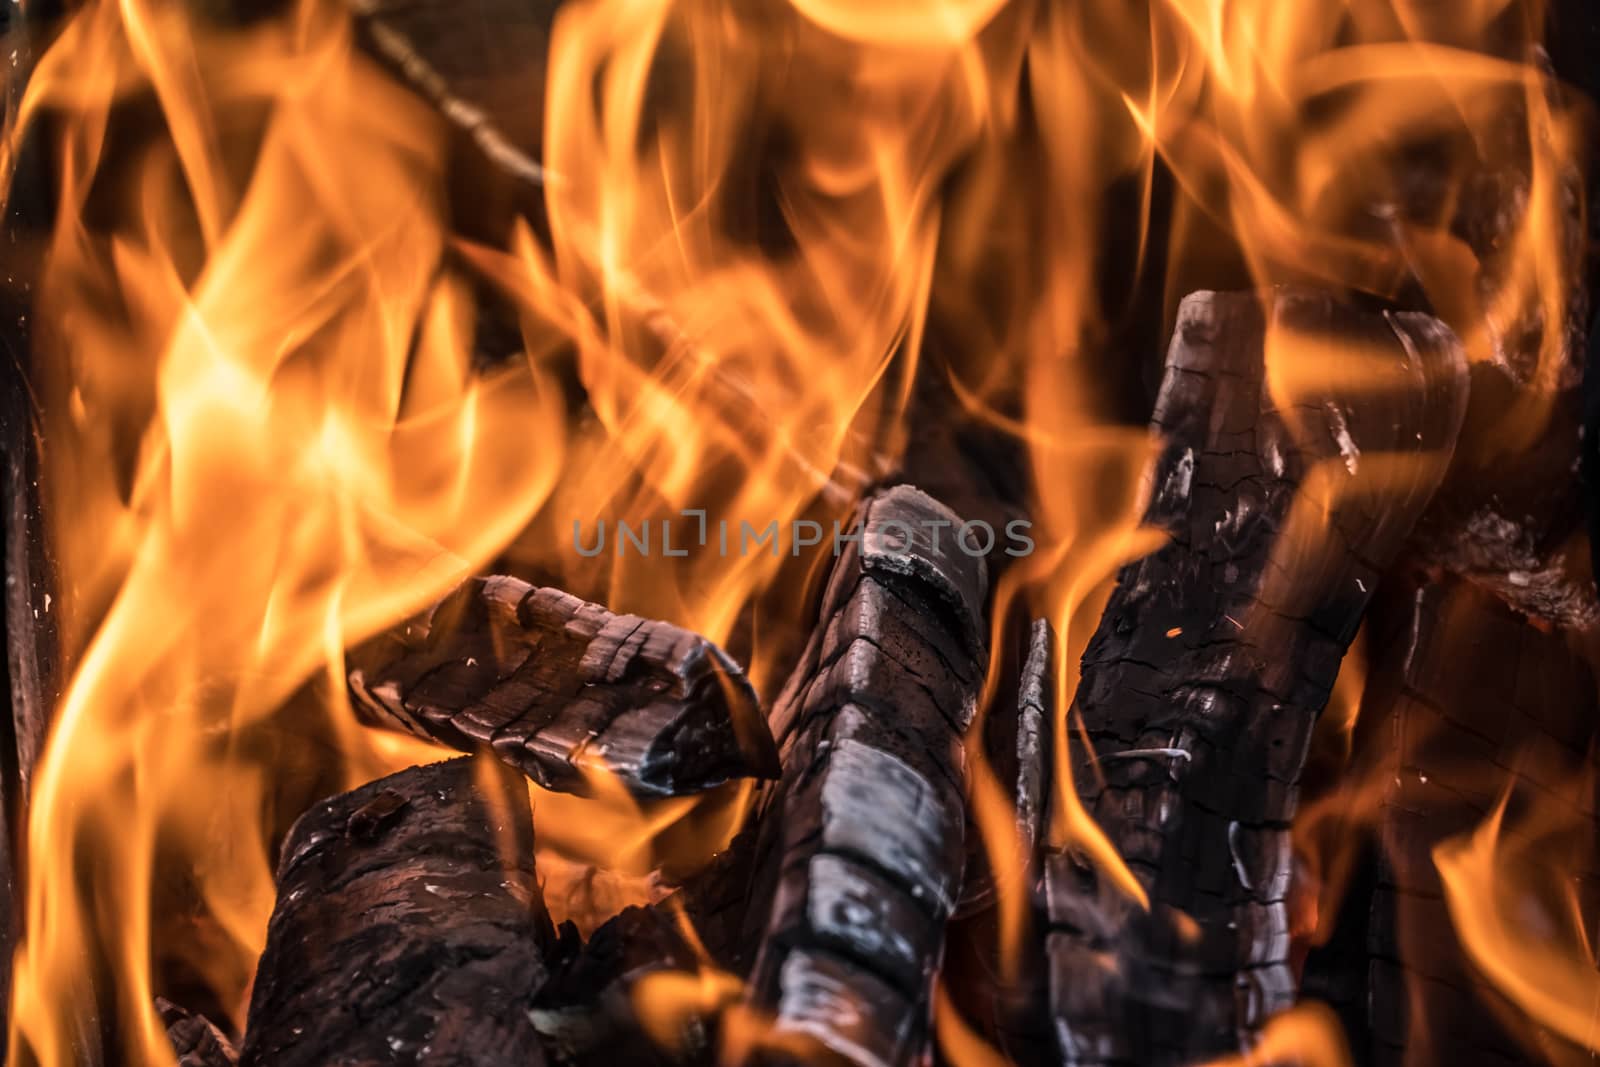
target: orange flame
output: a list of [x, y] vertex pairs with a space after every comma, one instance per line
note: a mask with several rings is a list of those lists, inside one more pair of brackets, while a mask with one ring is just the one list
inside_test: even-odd
[[[1563, 238], [1578, 128], [1526, 48], [1543, 15], [1538, 2], [1119, 0], [805, 0], [744, 6], [719, 0], [570, 0], [559, 7], [546, 66], [543, 219], [471, 241], [451, 230], [443, 120], [355, 51], [348, 15], [326, 0], [302, 0], [246, 28], [223, 28], [157, 0], [85, 0], [37, 66], [0, 149], [0, 175], [11, 174], [23, 136], [50, 130], [59, 206], [36, 292], [49, 502], [62, 572], [61, 620], [73, 673], [35, 781], [28, 829], [27, 912], [10, 1017], [12, 1062], [76, 1063], [107, 1012], [126, 1060], [172, 1062], [151, 1004], [154, 958], [176, 955], [238, 1016], [271, 906], [270, 841], [309, 797], [430, 756], [431, 749], [358, 729], [343, 703], [341, 649], [416, 609], [501, 553], [624, 610], [670, 618], [720, 641], [737, 632], [754, 596], [798, 591], [795, 570], [767, 552], [574, 558], [571, 524], [658, 521], [695, 509], [714, 525], [842, 518], [861, 485], [898, 467], [939, 461], [907, 451], [917, 375], [948, 376], [970, 417], [1024, 443], [1036, 553], [1014, 563], [997, 600], [1023, 599], [1058, 632], [1054, 844], [1081, 847], [1133, 898], [1144, 892], [1075, 798], [1066, 749], [1078, 659], [1116, 568], [1159, 543], [1139, 526], [1152, 441], [1118, 387], [1130, 316], [1160, 317], [1130, 296], [1162, 251], [1167, 315], [1190, 287], [1300, 282], [1390, 296], [1416, 288], [1463, 340], [1472, 359], [1510, 364], [1526, 385], [1496, 444], [1513, 450], [1541, 429], [1564, 361], [1573, 253]], [[572, 859], [642, 872], [672, 848], [703, 852], [732, 833], [749, 793], [642, 809], [601, 782], [598, 802], [538, 796], [543, 833]], [[1025, 936], [1022, 855], [1006, 796], [972, 744], [978, 824], [999, 879], [1008, 953]], [[1523, 179], [1491, 251], [1453, 230], [1452, 215], [1509, 131]], [[1274, 390], [1288, 404], [1305, 388], [1382, 385], [1360, 354], [1285, 345], [1273, 361]], [[525, 358], [487, 370], [473, 356], [482, 278], [519, 315]], [[1296, 511], [1294, 538], [1315, 550], [1330, 494], [1313, 483]], [[178, 945], [169, 902], [193, 898], [217, 934]], [[727, 999], [724, 983], [699, 975], [673, 999], [704, 1010]], [[781, 675], [780, 648], [756, 640], [750, 668], [760, 683]], [[581, 383], [587, 408], [568, 407], [565, 370]], [[1132, 222], [1107, 206], [1132, 189]]]

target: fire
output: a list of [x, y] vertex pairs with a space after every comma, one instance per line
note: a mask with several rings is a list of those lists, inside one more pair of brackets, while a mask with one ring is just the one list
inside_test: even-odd
[[[311, 8], [249, 31], [217, 31], [163, 6], [87, 6], [38, 68], [23, 110], [61, 114], [61, 206], [38, 290], [50, 513], [64, 581], [60, 609], [72, 676], [32, 788], [26, 933], [17, 961], [11, 1037], [12, 1062], [78, 1063], [105, 1027], [128, 1062], [171, 1062], [151, 1007], [153, 958], [165, 958], [208, 983], [222, 1008], [241, 1013], [273, 898], [269, 841], [284, 823], [285, 780], [310, 773], [350, 786], [384, 772], [386, 753], [362, 740], [342, 705], [342, 647], [441, 594], [515, 534], [549, 492], [560, 463], [562, 435], [530, 432], [561, 421], [545, 369], [528, 362], [488, 374], [472, 367], [472, 311], [463, 275], [450, 265], [439, 206], [441, 122], [353, 51], [347, 22]], [[113, 167], [105, 130], [154, 95], [171, 135]], [[111, 980], [98, 994], [92, 976], [103, 965]]]
[[[1481, 2], [896, 0], [568, 0], [558, 6], [547, 61], [540, 217], [469, 237], [452, 225], [444, 119], [356, 49], [349, 13], [331, 0], [300, 0], [242, 27], [153, 0], [85, 0], [33, 71], [0, 153], [7, 176], [26, 137], [48, 138], [58, 205], [36, 288], [36, 344], [52, 534], [64, 579], [59, 610], [71, 674], [33, 785], [27, 832], [27, 908], [10, 1015], [12, 1063], [70, 1064], [112, 1034], [114, 1060], [172, 1062], [150, 999], [176, 973], [240, 1018], [272, 901], [272, 845], [308, 799], [437, 754], [357, 727], [343, 702], [343, 649], [424, 605], [503, 554], [617, 610], [668, 618], [718, 641], [748, 637], [750, 674], [771, 693], [786, 669], [770, 612], [794, 609], [809, 572], [767, 552], [577, 558], [569, 546], [573, 523], [840, 520], [868, 481], [922, 463], [912, 426], [919, 376], [935, 375], [960, 398], [961, 415], [1022, 443], [1037, 549], [999, 582], [992, 617], [1047, 616], [1058, 634], [1052, 844], [1082, 848], [1133, 898], [1145, 894], [1076, 799], [1066, 750], [1078, 660], [1117, 567], [1160, 543], [1141, 523], [1153, 441], [1131, 397], [1188, 289], [1302, 283], [1433, 307], [1477, 360], [1511, 366], [1522, 391], [1494, 446], [1516, 450], [1543, 428], [1562, 369], [1575, 253], [1562, 238], [1580, 129], [1527, 46], [1544, 18], [1537, 0]], [[536, 796], [553, 848], [633, 875], [716, 848], [738, 828], [750, 790], [642, 809], [604, 782], [597, 800]], [[976, 820], [995, 874], [1007, 961], [1027, 936], [1028, 873], [1005, 792], [976, 741], [967, 748]], [[1272, 357], [1274, 395], [1288, 406], [1313, 388], [1387, 388], [1371, 353], [1286, 339]], [[1490, 256], [1451, 227], [1480, 157], [1509, 141], [1526, 180]], [[661, 1031], [733, 1000], [733, 980], [710, 969], [653, 981]], [[475, 330], [488, 303], [519, 326], [523, 352], [489, 366], [474, 353]], [[984, 1064], [995, 1056], [940, 997], [939, 1027], [951, 1058]], [[1309, 486], [1291, 534], [1310, 553], [1327, 540], [1325, 490]], [[1333, 1064], [1318, 1017], [1296, 1016], [1267, 1035], [1275, 1055], [1305, 1040]], [[1474, 951], [1506, 953], [1496, 914], [1466, 915], [1480, 932]], [[1477, 843], [1439, 856], [1460, 878], [1487, 865]], [[1528, 1011], [1566, 1034], [1572, 1006], [1529, 998]], [[1373, 457], [1375, 493], [1409, 480]]]
[[1600, 1050], [1597, 1014], [1600, 1010], [1600, 979], [1596, 972], [1597, 961], [1583, 901], [1579, 897], [1581, 874], [1592, 865], [1594, 849], [1583, 794], [1593, 794], [1593, 782], [1586, 779], [1564, 785], [1559, 793], [1535, 795], [1508, 818], [1513, 792], [1509, 785], [1497, 806], [1475, 831], [1443, 842], [1433, 850], [1453, 924], [1475, 966], [1533, 1023], [1592, 1053]]

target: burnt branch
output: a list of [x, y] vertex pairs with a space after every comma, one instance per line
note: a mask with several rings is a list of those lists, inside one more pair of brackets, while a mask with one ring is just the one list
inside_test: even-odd
[[425, 617], [376, 640], [354, 654], [349, 684], [358, 707], [375, 723], [399, 727], [468, 752], [485, 746], [545, 788], [582, 793], [588, 789], [585, 772], [611, 773], [639, 796], [665, 796], [698, 792], [737, 778], [776, 776], [776, 753], [747, 678], [722, 650], [704, 638], [666, 623], [617, 614], [553, 588], [536, 588], [510, 577], [494, 577], [470, 581]]
[[907, 485], [871, 495], [861, 510], [862, 541], [845, 546], [824, 593], [819, 624], [774, 709], [772, 722], [782, 750], [783, 780], [769, 803], [761, 870], [773, 872], [777, 882], [748, 989], [752, 1004], [773, 1016], [777, 1034], [812, 1042], [853, 1064], [908, 1064], [921, 1052], [932, 978], [942, 951], [944, 928], [962, 886], [964, 809], [960, 739], [973, 714], [986, 658], [982, 625], [987, 578], [983, 561], [957, 545], [958, 518], [938, 501]]
[[[1196, 293], [1183, 301], [1153, 422], [1165, 439], [1147, 520], [1172, 534], [1164, 548], [1124, 568], [1085, 656], [1071, 737], [1074, 781], [1079, 797], [1150, 897], [1146, 913], [1072, 849], [1045, 858], [1052, 998], [1062, 1056], [1074, 1064], [1175, 1064], [1237, 1047], [1271, 1014], [1292, 1002], [1286, 893], [1290, 874], [1289, 822], [1313, 724], [1380, 576], [1399, 549], [1445, 471], [1466, 402], [1464, 359], [1453, 334], [1429, 316], [1355, 312], [1318, 295], [1281, 291], [1269, 295]], [[1292, 381], [1293, 371], [1320, 366], [1302, 346], [1339, 346], [1342, 367], [1358, 364], [1371, 374], [1352, 384]], [[1280, 377], [1269, 385], [1266, 352], [1273, 348]]]
[[351, 11], [358, 16], [367, 45], [472, 140], [476, 147], [506, 175], [537, 187], [545, 176], [538, 158], [542, 133], [545, 60], [556, 3], [512, 3], [507, 0], [453, 0], [449, 3], [408, 0], [346, 0]]
[[465, 758], [410, 769], [318, 804], [297, 821], [284, 845], [277, 875], [278, 897], [253, 989], [241, 1062], [246, 1067], [323, 1067], [332, 1063], [541, 1064], [545, 1058], [527, 1012], [558, 942], [543, 904], [533, 859], [533, 836], [525, 782], [491, 761]]

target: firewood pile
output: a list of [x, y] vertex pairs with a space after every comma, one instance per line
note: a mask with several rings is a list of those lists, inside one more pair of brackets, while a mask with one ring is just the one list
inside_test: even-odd
[[[1329, 1005], [1356, 1064], [1531, 1063], [1530, 1041], [1556, 1062], [1577, 1062], [1582, 1047], [1531, 1018], [1475, 965], [1447, 907], [1435, 850], [1500, 810], [1547, 796], [1594, 834], [1599, 610], [1589, 551], [1595, 493], [1582, 479], [1600, 420], [1584, 421], [1586, 223], [1577, 198], [1554, 224], [1571, 230], [1574, 322], [1502, 323], [1507, 359], [1471, 365], [1456, 334], [1429, 310], [1300, 286], [1188, 293], [1177, 305], [1148, 424], [1161, 449], [1147, 476], [1145, 523], [1164, 534], [1159, 548], [1121, 567], [1091, 634], [1066, 634], [1025, 600], [998, 595], [1014, 558], [971, 550], [958, 531], [1028, 515], [1018, 456], [944, 429], [953, 401], [922, 379], [905, 463], [850, 487], [853, 532], [813, 577], [782, 686], [758, 693], [739, 654], [670, 622], [612, 611], [527, 574], [483, 574], [417, 616], [347, 651], [349, 703], [364, 724], [460, 752], [325, 798], [301, 813], [276, 853], [276, 898], [242, 1033], [166, 996], [158, 1013], [183, 1067], [322, 1067], [333, 1064], [835, 1063], [879, 1067], [957, 1061], [936, 1033], [955, 1012], [1006, 1062], [1111, 1067], [1194, 1064], [1260, 1047], [1276, 1019], [1308, 999]], [[439, 4], [353, 1], [364, 45], [457, 125], [475, 176], [510, 204], [538, 195], [540, 134], [513, 104], [540, 90], [545, 19], [497, 0], [468, 5], [505, 33], [485, 42]], [[748, 814], [724, 848], [700, 869], [654, 871], [651, 895], [584, 931], [549, 906], [527, 785], [578, 797], [619, 790], [643, 805], [748, 788]], [[6, 634], [14, 722], [9, 772], [24, 790], [46, 723], [54, 669], [35, 472], [36, 441], [20, 392], [5, 411]], [[1531, 385], [1517, 337], [1567, 334], [1543, 436], [1507, 461], [1490, 448], [1498, 419]], [[1283, 379], [1274, 352], [1290, 344], [1360, 351], [1367, 374]], [[1455, 204], [1486, 273], [1497, 269], [1503, 209]], [[1367, 663], [1358, 714], [1342, 733], [1327, 711], [1344, 663]], [[1015, 869], [985, 840], [980, 788], [1004, 797]], [[1571, 899], [1591, 931], [1600, 914], [1600, 871], [1577, 867]], [[665, 988], [695, 990], [663, 1009]]]

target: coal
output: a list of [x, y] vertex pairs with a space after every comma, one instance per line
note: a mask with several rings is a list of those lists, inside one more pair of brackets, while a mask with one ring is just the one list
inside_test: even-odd
[[358, 708], [374, 723], [401, 728], [468, 752], [485, 747], [547, 789], [579, 793], [591, 791], [594, 773], [610, 774], [640, 797], [696, 793], [738, 778], [776, 776], [778, 759], [754, 693], [740, 668], [712, 642], [670, 624], [615, 613], [556, 589], [536, 588], [508, 576], [471, 580], [424, 617], [369, 644], [352, 655], [351, 690]]
[[404, 771], [319, 803], [297, 821], [284, 845], [277, 873], [278, 896], [255, 980], [240, 1063], [248, 1067], [325, 1067], [329, 1064], [538, 1065], [547, 1061], [528, 1012], [560, 944], [543, 904], [532, 853], [533, 835], [525, 781], [491, 760], [463, 758]]
[[[1077, 795], [1150, 897], [1144, 912], [1074, 848], [1044, 858], [1052, 1005], [1062, 1057], [1068, 1063], [1183, 1063], [1241, 1047], [1268, 1016], [1292, 1003], [1286, 894], [1290, 874], [1288, 829], [1311, 730], [1377, 583], [1406, 540], [1450, 460], [1466, 401], [1465, 359], [1453, 335], [1430, 316], [1353, 310], [1316, 293], [1282, 290], [1267, 294], [1196, 293], [1183, 301], [1152, 426], [1165, 438], [1146, 519], [1172, 535], [1162, 549], [1123, 569], [1086, 653], [1069, 734]], [[1265, 370], [1269, 335], [1279, 357], [1315, 368], [1295, 344], [1347, 344], [1373, 376], [1356, 390], [1312, 383], [1275, 395]]]

